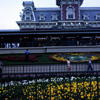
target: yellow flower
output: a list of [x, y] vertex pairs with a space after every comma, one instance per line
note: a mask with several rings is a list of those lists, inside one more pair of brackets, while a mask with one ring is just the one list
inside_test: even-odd
[[55, 100], [55, 97], [51, 97], [51, 100]]
[[84, 96], [81, 96], [81, 98], [84, 98]]

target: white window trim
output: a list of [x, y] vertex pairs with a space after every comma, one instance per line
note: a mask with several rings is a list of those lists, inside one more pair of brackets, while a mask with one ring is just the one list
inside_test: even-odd
[[[25, 16], [25, 20], [31, 20], [31, 13], [28, 11], [26, 11]], [[27, 19], [28, 16], [29, 19]], [[29, 13], [28, 15], [26, 14]]]
[[40, 14], [39, 19], [39, 21], [45, 21], [45, 15], [44, 14]]
[[85, 13], [83, 16], [83, 20], [89, 20], [89, 16], [88, 13]]
[[97, 13], [95, 18], [96, 20], [100, 20], [100, 13]]
[[[75, 8], [74, 7], [70, 5], [70, 7], [69, 5], [66, 9], [66, 19], [75, 19]], [[73, 14], [73, 18], [69, 18], [68, 16], [69, 16], [68, 10], [69, 8], [73, 8], [73, 12], [74, 10]]]
[[55, 14], [52, 14], [52, 20], [54, 21], [58, 20], [58, 18], [57, 14], [53, 13]]

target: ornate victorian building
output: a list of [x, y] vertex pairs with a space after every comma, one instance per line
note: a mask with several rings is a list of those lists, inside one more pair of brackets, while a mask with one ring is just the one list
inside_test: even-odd
[[0, 47], [6, 48], [25, 47], [31, 47], [50, 46], [81, 46], [85, 45], [87, 46], [100, 45], [100, 7], [81, 7], [83, 0], [56, 0], [56, 3], [58, 7], [54, 8], [36, 8], [33, 1], [27, 1], [23, 2], [23, 7], [24, 7], [21, 14], [20, 13], [21, 21], [17, 21], [17, 23], [20, 28], [20, 30], [14, 31], [16, 30], [11, 30], [7, 31], [7, 30], [2, 31], [1, 29], [0, 34]]
[[56, 27], [57, 28], [62, 28], [62, 27], [66, 29], [73, 28], [84, 28], [89, 27], [96, 28], [100, 27], [100, 8], [98, 7], [81, 7], [81, 6], [83, 2], [83, 0], [56, 0], [56, 3], [58, 7], [54, 8], [36, 8], [33, 1], [27, 1], [23, 2], [24, 10], [23, 8], [21, 15], [20, 13], [21, 21], [17, 21], [17, 23], [22, 30], [25, 29], [30, 29], [34, 30], [41, 29], [51, 29]]

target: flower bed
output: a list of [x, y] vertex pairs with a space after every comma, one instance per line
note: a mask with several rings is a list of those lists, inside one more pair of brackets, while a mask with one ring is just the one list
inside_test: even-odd
[[100, 54], [98, 53], [58, 53], [56, 54], [52, 54], [48, 57], [53, 60], [62, 62], [66, 62], [68, 58], [69, 58], [71, 62], [85, 62], [89, 61], [90, 57], [92, 61], [96, 61], [100, 59]]
[[[51, 81], [48, 80], [50, 79], [38, 79], [37, 82], [33, 80], [29, 82], [29, 81], [25, 80], [22, 82], [12, 82], [12, 85], [9, 84], [5, 87], [0, 88], [0, 99], [5, 100], [16, 100], [14, 99], [23, 100], [37, 100], [35, 99], [40, 100], [97, 100], [98, 95], [98, 91], [100, 95], [100, 87], [97, 88], [97, 87], [98, 83], [100, 85], [100, 81], [99, 80], [97, 85], [97, 83], [96, 78], [89, 78], [81, 77], [83, 78], [76, 77], [78, 78], [72, 77], [70, 81], [69, 78], [65, 77], [54, 77], [56, 78], [51, 78]], [[2, 96], [1, 94], [2, 92]]]
[[[0, 58], [2, 60], [15, 61], [25, 61], [25, 55], [21, 55], [17, 57], [15, 56], [13, 56], [1, 57]], [[29, 55], [28, 61], [33, 61], [31, 62], [38, 61], [37, 57], [42, 56], [40, 55]]]

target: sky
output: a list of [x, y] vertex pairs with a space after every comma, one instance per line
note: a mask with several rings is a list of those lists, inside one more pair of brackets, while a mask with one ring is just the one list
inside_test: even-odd
[[[35, 7], [57, 7], [56, 4], [56, 0], [0, 0], [0, 30], [8, 29], [6, 30], [11, 29], [19, 29], [18, 24], [17, 26], [16, 21], [20, 21], [20, 17], [19, 16], [20, 12], [22, 12], [23, 7], [22, 5], [23, 1], [34, 1]], [[84, 0], [83, 5], [82, 3], [82, 7], [100, 7], [100, 0]]]

